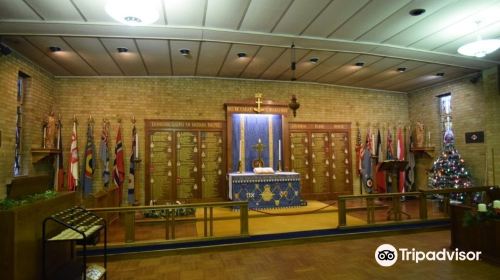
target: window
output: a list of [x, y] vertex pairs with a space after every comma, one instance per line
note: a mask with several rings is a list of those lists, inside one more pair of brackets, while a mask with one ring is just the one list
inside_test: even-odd
[[19, 72], [17, 82], [17, 101], [16, 118], [15, 141], [15, 145], [14, 172], [14, 176], [18, 176], [23, 175], [22, 163], [23, 157], [23, 145], [22, 147], [23, 141], [23, 132], [22, 128], [23, 120], [23, 103], [26, 92], [26, 84], [28, 76], [26, 74]]
[[[440, 111], [441, 135], [443, 138], [447, 130], [448, 131], [452, 129], [452, 118], [451, 114], [452, 110], [451, 105], [451, 95], [452, 94], [448, 93], [439, 96]], [[443, 146], [443, 141], [441, 141], [441, 142]]]

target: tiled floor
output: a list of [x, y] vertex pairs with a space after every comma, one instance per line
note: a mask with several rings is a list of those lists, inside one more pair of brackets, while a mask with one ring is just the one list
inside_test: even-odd
[[424, 261], [419, 263], [399, 261], [392, 267], [381, 267], [374, 260], [375, 249], [381, 244], [388, 243], [398, 248], [414, 248], [421, 251], [441, 250], [450, 246], [450, 231], [445, 231], [428, 232], [332, 241], [305, 241], [294, 244], [273, 244], [242, 248], [216, 248], [200, 251], [193, 250], [150, 257], [133, 258], [111, 261], [108, 265], [108, 279], [216, 279], [250, 279], [254, 280], [283, 279], [289, 280], [296, 279], [406, 279], [500, 279], [500, 266], [481, 261], [442, 261], [436, 262]]

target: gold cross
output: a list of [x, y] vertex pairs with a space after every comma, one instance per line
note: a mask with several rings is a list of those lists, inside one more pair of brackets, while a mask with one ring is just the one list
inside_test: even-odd
[[264, 163], [262, 157], [262, 153], [264, 149], [265, 146], [262, 142], [260, 138], [258, 139], [258, 143], [252, 146], [258, 153], [258, 158], [252, 161], [252, 167], [263, 167], [264, 165]]
[[256, 99], [257, 97], [256, 104], [257, 104], [257, 108], [254, 108], [254, 111], [258, 113], [262, 112], [264, 110], [262, 109], [261, 108], [261, 104], [263, 104], [262, 97], [263, 99], [263, 97], [262, 93], [257, 93], [255, 96]]

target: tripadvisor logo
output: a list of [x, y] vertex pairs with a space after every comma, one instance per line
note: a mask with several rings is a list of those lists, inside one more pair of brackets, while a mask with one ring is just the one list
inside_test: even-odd
[[481, 251], [460, 251], [457, 249], [450, 251], [443, 249], [439, 251], [429, 251], [425, 252], [414, 249], [401, 248], [397, 249], [390, 244], [382, 244], [375, 250], [375, 254], [374, 256], [377, 263], [382, 266], [387, 267], [394, 265], [397, 261], [399, 256], [400, 261], [408, 261], [418, 263], [422, 261], [479, 261], [480, 259]]

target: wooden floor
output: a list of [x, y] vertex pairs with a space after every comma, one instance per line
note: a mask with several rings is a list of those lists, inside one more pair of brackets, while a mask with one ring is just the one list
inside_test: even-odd
[[385, 268], [378, 265], [374, 259], [374, 251], [380, 244], [389, 243], [398, 248], [415, 248], [422, 251], [439, 250], [450, 247], [450, 231], [428, 232], [356, 239], [331, 241], [305, 241], [300, 243], [283, 245], [275, 244], [242, 249], [216, 248], [200, 251], [191, 251], [172, 253], [158, 256], [112, 261], [108, 263], [108, 279], [143, 279], [183, 279], [187, 280], [204, 279], [246, 279], [259, 280], [284, 279], [288, 280], [299, 279], [346, 279], [458, 279], [499, 279], [500, 266], [484, 262], [460, 261], [422, 262], [418, 263], [398, 261], [394, 266]]

